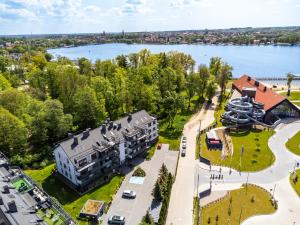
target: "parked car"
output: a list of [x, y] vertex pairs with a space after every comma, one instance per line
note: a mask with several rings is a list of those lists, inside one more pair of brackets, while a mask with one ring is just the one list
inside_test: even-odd
[[120, 224], [124, 225], [125, 223], [125, 217], [123, 216], [114, 215], [110, 217], [109, 216], [108, 223], [111, 224]]
[[124, 198], [135, 198], [136, 197], [136, 193], [134, 191], [130, 190], [124, 190], [122, 196]]
[[186, 143], [186, 137], [184, 135], [182, 138], [182, 143]]
[[184, 144], [182, 144], [181, 149], [181, 155], [183, 158], [186, 154], [186, 145]]

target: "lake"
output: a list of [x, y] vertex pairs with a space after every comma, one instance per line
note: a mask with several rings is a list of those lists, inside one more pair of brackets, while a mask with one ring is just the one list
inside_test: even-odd
[[173, 51], [179, 51], [191, 55], [198, 65], [201, 64], [208, 64], [211, 57], [217, 56], [220, 57], [234, 67], [233, 76], [238, 77], [243, 74], [247, 74], [256, 77], [285, 77], [288, 72], [296, 74], [300, 74], [300, 46], [253, 46], [213, 45], [169, 45], [135, 44], [121, 44], [111, 43], [113, 44], [91, 45], [67, 48], [62, 48], [50, 49], [47, 51], [55, 56], [65, 56], [71, 59], [76, 59], [80, 57], [85, 57], [93, 61], [99, 59], [103, 60], [107, 59], [111, 59], [121, 54], [128, 54], [137, 52], [143, 49], [148, 49], [154, 53]]

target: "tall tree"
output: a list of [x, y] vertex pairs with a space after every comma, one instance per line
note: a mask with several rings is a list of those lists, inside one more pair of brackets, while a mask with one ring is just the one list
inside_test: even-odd
[[287, 96], [290, 96], [290, 92], [291, 84], [294, 78], [294, 75], [290, 73], [288, 73], [287, 76], [287, 83], [288, 89]]
[[217, 85], [214, 79], [215, 78], [210, 78], [207, 85], [206, 90], [206, 96], [209, 102], [210, 101], [211, 101], [216, 92], [217, 88]]
[[93, 128], [97, 126], [100, 122], [100, 121], [105, 119], [106, 115], [104, 99], [103, 102], [99, 102], [96, 96], [96, 94], [94, 90], [88, 87], [85, 88], [77, 91], [77, 92], [74, 96], [74, 102], [73, 109], [74, 121], [78, 124], [80, 128]]
[[232, 72], [233, 68], [229, 65], [230, 64], [224, 63], [221, 68], [219, 72], [218, 77], [219, 85], [221, 89], [221, 96], [220, 94], [221, 100], [222, 100], [224, 93], [225, 95], [226, 86], [230, 78], [231, 80], [232, 76]]
[[10, 83], [1, 73], [0, 71], [0, 92], [11, 88], [11, 84]]
[[26, 149], [27, 145], [28, 131], [26, 128], [25, 124], [15, 116], [12, 114], [7, 110], [1, 107], [0, 108], [0, 149], [9, 156], [11, 156], [15, 154], [20, 153]]

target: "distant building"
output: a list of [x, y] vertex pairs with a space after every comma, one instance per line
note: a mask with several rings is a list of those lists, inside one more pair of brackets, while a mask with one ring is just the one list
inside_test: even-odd
[[51, 197], [40, 188], [17, 167], [10, 165], [6, 157], [0, 152], [0, 187], [1, 191], [0, 198], [0, 225], [14, 225], [41, 224], [45, 225], [58, 224], [73, 225], [75, 223], [65, 211], [55, 202], [51, 198]]
[[87, 130], [77, 135], [69, 135], [68, 139], [62, 141], [56, 145], [54, 152], [57, 169], [59, 173], [69, 185], [81, 193], [87, 191], [96, 184], [103, 183], [107, 181], [113, 174], [117, 173], [120, 166], [126, 163], [138, 155], [146, 152], [158, 139], [158, 128], [157, 119], [149, 114], [144, 110], [142, 110], [115, 121], [108, 120], [99, 127], [92, 130]]
[[269, 124], [273, 124], [280, 119], [289, 118], [300, 118], [300, 110], [285, 97], [275, 92], [270, 88], [269, 88], [263, 84], [247, 75], [245, 75], [233, 82], [232, 87], [232, 91], [235, 98], [238, 98], [247, 96], [251, 98], [252, 103], [260, 108], [264, 110], [265, 113], [262, 119], [261, 118], [262, 122]]

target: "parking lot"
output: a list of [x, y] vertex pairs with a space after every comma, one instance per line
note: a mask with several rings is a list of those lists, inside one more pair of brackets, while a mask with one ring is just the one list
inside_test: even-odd
[[[156, 150], [154, 155], [150, 161], [143, 161], [138, 165], [146, 172], [146, 176], [143, 184], [132, 184], [129, 182], [132, 175], [133, 171], [127, 174], [121, 186], [113, 200], [113, 201], [107, 214], [103, 216], [103, 224], [107, 224], [108, 217], [112, 215], [119, 215], [124, 216], [126, 220], [125, 224], [132, 225], [138, 225], [141, 221], [147, 210], [150, 206], [152, 201], [152, 197], [151, 193], [157, 178], [159, 170], [162, 164], [165, 163], [169, 171], [175, 174], [176, 166], [178, 155], [178, 151], [169, 151], [169, 145], [162, 145], [161, 150]], [[122, 198], [123, 191], [128, 189], [136, 192], [136, 199], [126, 199]]]

